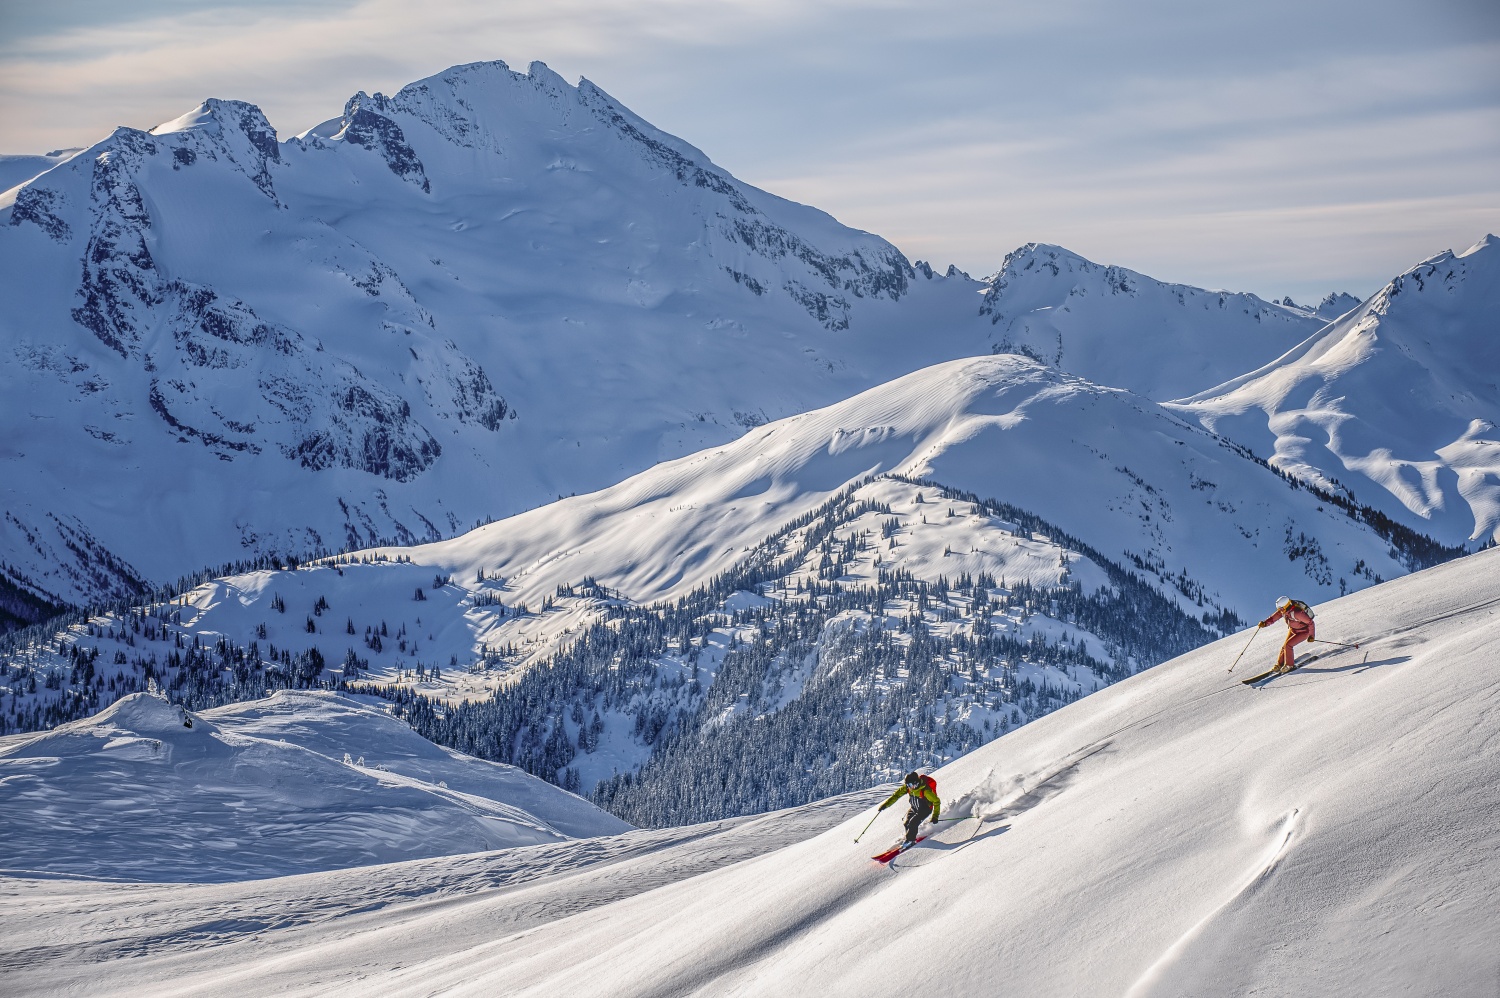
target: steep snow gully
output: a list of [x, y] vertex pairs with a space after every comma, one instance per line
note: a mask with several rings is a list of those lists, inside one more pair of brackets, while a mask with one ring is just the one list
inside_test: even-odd
[[[1008, 734], [934, 774], [954, 822], [885, 868], [867, 858], [899, 833], [899, 809], [880, 814], [862, 843], [853, 839], [873, 814], [874, 794], [746, 820], [240, 884], [191, 886], [166, 894], [147, 886], [43, 879], [4, 882], [0, 963], [11, 994], [79, 993], [101, 985], [119, 995], [210, 994], [240, 988], [287, 994], [432, 995], [891, 995], [904, 992], [1041, 995], [1488, 995], [1500, 981], [1500, 808], [1493, 775], [1500, 770], [1500, 552], [1487, 551], [1316, 607], [1323, 637], [1355, 642], [1257, 690], [1225, 673], [1247, 635], [1235, 635], [1149, 670]], [[1272, 635], [1257, 636], [1240, 668], [1266, 661], [1276, 646]]]

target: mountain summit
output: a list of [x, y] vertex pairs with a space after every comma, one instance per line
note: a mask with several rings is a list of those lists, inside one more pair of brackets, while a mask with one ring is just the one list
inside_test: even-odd
[[1289, 473], [1368, 503], [1394, 518], [1419, 523], [1424, 531], [1449, 544], [1481, 544], [1500, 536], [1500, 341], [1494, 334], [1493, 316], [1500, 313], [1500, 241], [1490, 234], [1466, 251], [1440, 253], [1399, 275], [1371, 299], [1273, 363], [1185, 401], [1180, 411], [1211, 429], [1244, 442]]
[[1022, 353], [1099, 383], [1129, 389], [1159, 402], [1181, 397], [1214, 380], [1216, 371], [1253, 368], [1266, 351], [1287, 351], [1320, 328], [1324, 320], [1296, 306], [1267, 302], [1251, 294], [1214, 291], [1164, 283], [1125, 268], [1100, 265], [1058, 246], [1032, 242], [1008, 254], [1000, 270], [986, 281], [980, 311], [991, 322], [995, 350]]

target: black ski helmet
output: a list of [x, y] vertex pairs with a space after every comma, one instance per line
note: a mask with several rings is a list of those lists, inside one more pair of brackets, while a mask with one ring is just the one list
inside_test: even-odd
[[920, 773], [913, 771], [907, 774], [904, 779], [905, 786], [910, 787], [916, 787], [920, 785], [921, 781]]

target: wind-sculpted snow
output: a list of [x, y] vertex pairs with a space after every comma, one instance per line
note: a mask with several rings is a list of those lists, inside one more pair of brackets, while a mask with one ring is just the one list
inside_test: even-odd
[[[520, 74], [494, 61], [456, 67], [387, 95], [357, 93], [337, 117], [284, 142], [254, 105], [216, 98], [150, 131], [123, 128], [87, 150], [44, 160], [49, 168], [0, 197], [0, 419], [17, 442], [0, 446], [9, 511], [31, 525], [57, 514], [80, 524], [131, 573], [94, 586], [91, 572], [41, 561], [32, 546], [0, 549], [0, 559], [64, 604], [110, 599], [130, 575], [160, 584], [209, 566], [453, 536], [477, 523], [612, 485], [657, 463], [734, 440], [748, 428], [830, 404], [935, 363], [1005, 349], [1027, 350], [1066, 370], [1083, 371], [1106, 339], [1132, 342], [1131, 361], [1111, 365], [1108, 382], [1154, 393], [1160, 370], [1180, 371], [1196, 391], [1281, 354], [1284, 326], [1311, 321], [1305, 312], [1238, 297], [1231, 308], [1185, 308], [1164, 293], [1108, 295], [1099, 268], [1079, 260], [1077, 281], [990, 286], [983, 307], [1026, 314], [1110, 302], [1069, 331], [1069, 350], [1032, 349], [980, 314], [982, 285], [956, 270], [917, 269], [890, 243], [738, 181], [698, 149], [649, 125], [588, 80], [573, 87], [539, 63]], [[1165, 345], [1156, 328], [1191, 313]], [[68, 371], [29, 362], [42, 355], [68, 358]]]
[[[1079, 701], [935, 771], [948, 823], [887, 867], [868, 859], [899, 835], [899, 808], [876, 814], [872, 792], [862, 810], [818, 835], [816, 822], [848, 799], [762, 819], [391, 865], [364, 871], [357, 880], [327, 875], [175, 888], [62, 880], [8, 880], [0, 909], [15, 927], [0, 945], [0, 963], [15, 994], [49, 995], [107, 988], [116, 995], [219, 994], [234, 986], [337, 995], [610, 995], [712, 994], [860, 996], [905, 993], [913, 980], [891, 947], [922, 954], [924, 987], [971, 994], [1126, 995], [1313, 994], [1335, 998], [1407, 994], [1482, 995], [1493, 989], [1500, 878], [1492, 778], [1500, 759], [1493, 648], [1500, 595], [1500, 553], [1484, 552], [1317, 607], [1320, 637], [1361, 642], [1359, 651], [1329, 646], [1320, 660], [1257, 691], [1225, 673], [1248, 634], [1235, 634]], [[1268, 660], [1275, 642], [1260, 636], [1239, 669]]]
[[0, 739], [0, 825], [6, 844], [6, 870], [154, 881], [220, 881], [272, 876], [614, 833], [629, 827], [592, 806], [511, 768], [475, 760], [434, 746], [377, 709], [329, 694], [281, 692], [266, 700], [194, 714], [145, 692], [122, 699], [95, 717], [42, 734]]
[[1273, 363], [1188, 400], [1178, 411], [1269, 456], [1275, 466], [1368, 504], [1449, 544], [1480, 544], [1500, 536], [1500, 438], [1500, 341], [1493, 335], [1495, 314], [1500, 313], [1500, 242], [1489, 236], [1462, 254], [1442, 253], [1403, 274], [1363, 305]]

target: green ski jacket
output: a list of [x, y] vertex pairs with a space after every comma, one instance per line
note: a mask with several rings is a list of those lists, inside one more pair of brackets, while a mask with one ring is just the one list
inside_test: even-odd
[[931, 820], [936, 822], [939, 816], [941, 807], [941, 801], [935, 790], [935, 783], [928, 777], [923, 777], [923, 782], [917, 790], [909, 790], [904, 784], [900, 787], [880, 806], [881, 811], [890, 806], [902, 797], [909, 793], [914, 797], [924, 798], [932, 804]]

